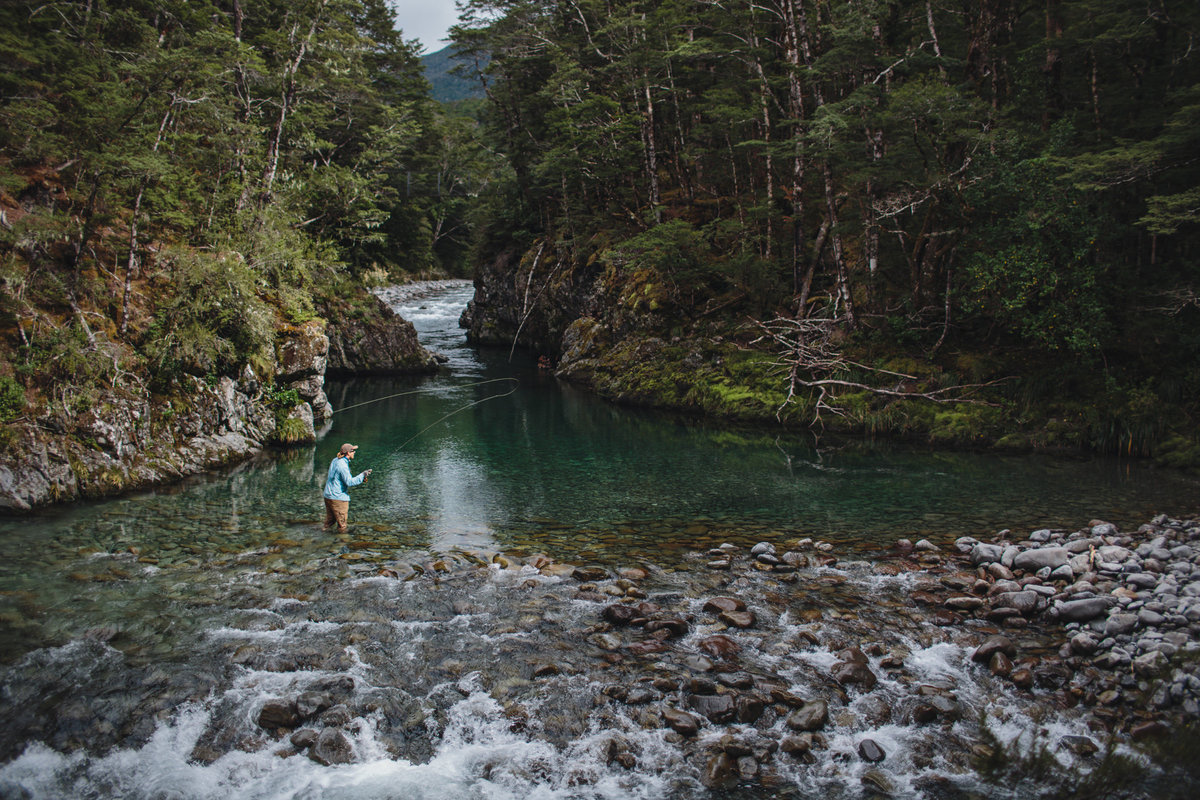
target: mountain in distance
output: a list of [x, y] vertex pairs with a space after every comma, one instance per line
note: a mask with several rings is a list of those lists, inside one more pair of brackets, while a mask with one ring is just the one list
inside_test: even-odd
[[451, 72], [462, 62], [453, 55], [454, 45], [450, 45], [438, 51], [420, 57], [425, 70], [425, 75], [431, 86], [433, 99], [443, 103], [448, 103], [468, 99], [482, 99], [484, 95], [483, 88], [477, 79], [462, 77]]

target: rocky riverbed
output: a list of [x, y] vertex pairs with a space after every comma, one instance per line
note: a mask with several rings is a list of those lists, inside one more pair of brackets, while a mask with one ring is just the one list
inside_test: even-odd
[[[436, 557], [400, 559], [352, 533], [339, 554], [299, 570], [280, 570], [269, 584], [236, 580], [235, 610], [205, 632], [179, 664], [145, 658], [116, 625], [55, 650], [34, 651], [4, 675], [1, 791], [14, 796], [51, 796], [64, 785], [158, 797], [134, 776], [153, 772], [152, 788], [201, 797], [179, 777], [191, 774], [206, 785], [235, 785], [241, 797], [302, 795], [316, 786], [355, 797], [439, 785], [422, 796], [673, 797], [859, 797], [1059, 796], [1083, 790], [1090, 796], [1189, 797], [1198, 784], [1178, 749], [1196, 736], [1200, 522], [1159, 517], [1133, 532], [1097, 520], [1077, 531], [1004, 532], [988, 543], [964, 538], [946, 547], [902, 540], [886, 555], [803, 538], [703, 547], [674, 564], [576, 565], [536, 553], [453, 550]], [[190, 599], [199, 614], [217, 599], [202, 593]], [[249, 569], [270, 553], [239, 555]]]

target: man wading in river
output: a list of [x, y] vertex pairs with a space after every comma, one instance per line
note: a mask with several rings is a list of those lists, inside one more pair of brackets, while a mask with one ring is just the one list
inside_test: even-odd
[[336, 522], [338, 534], [346, 532], [349, 506], [349, 497], [347, 489], [365, 482], [372, 470], [368, 469], [356, 476], [351, 476], [349, 463], [354, 457], [358, 446], [345, 442], [331, 463], [323, 493], [326, 510], [326, 516], [322, 529], [327, 529], [331, 524]]

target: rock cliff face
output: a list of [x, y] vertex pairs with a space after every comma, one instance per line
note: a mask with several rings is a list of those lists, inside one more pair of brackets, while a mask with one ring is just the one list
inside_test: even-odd
[[[316, 428], [335, 413], [324, 391], [325, 375], [369, 375], [435, 371], [436, 358], [419, 345], [413, 327], [372, 296], [367, 310], [353, 310], [329, 325], [317, 319], [278, 331], [271, 373], [265, 381], [247, 366], [237, 380], [224, 376], [211, 383], [189, 375], [170, 397], [154, 397], [147, 391], [112, 390], [65, 424], [60, 416], [44, 415], [26, 423], [11, 424], [10, 454], [0, 464], [0, 512], [20, 512], [55, 503], [106, 496], [172, 482], [186, 476], [243, 460], [272, 444], [314, 441]], [[263, 384], [272, 383], [277, 390], [295, 389], [300, 401], [290, 409], [273, 408]]]
[[478, 269], [475, 280], [475, 298], [468, 304], [461, 321], [469, 340], [478, 344], [512, 346], [514, 339], [521, 345], [558, 359], [564, 351], [563, 336], [570, 325], [580, 318], [607, 315], [606, 289], [602, 271], [593, 265], [576, 265], [567, 260], [545, 255], [546, 247], [536, 247], [523, 255], [510, 251], [497, 255]]
[[170, 482], [192, 474], [241, 460], [260, 450], [275, 429], [275, 416], [261, 400], [258, 383], [250, 372], [240, 382], [224, 376], [211, 385], [190, 376], [184, 392], [171, 399], [155, 399], [146, 394], [113, 392], [101, 397], [93, 407], [75, 419], [72, 428], [57, 429], [32, 422], [15, 428], [16, 441], [9, 451], [18, 455], [11, 462], [0, 464], [0, 510], [27, 511], [34, 507], [86, 498], [93, 498]]

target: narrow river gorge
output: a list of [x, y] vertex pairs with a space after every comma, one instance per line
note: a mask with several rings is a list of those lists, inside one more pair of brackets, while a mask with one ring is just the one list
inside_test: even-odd
[[[473, 289], [464, 282], [381, 293], [447, 363], [437, 376], [336, 382], [325, 387], [336, 413], [314, 446], [265, 454], [235, 469], [149, 493], [0, 521], [0, 790], [4, 797], [259, 798], [502, 798], [995, 796], [976, 770], [998, 744], [1048, 750], [1062, 769], [1091, 770], [1089, 742], [1107, 744], [1086, 704], [1068, 708], [1041, 684], [1018, 690], [971, 657], [991, 628], [950, 623], [913, 600], [948, 570], [895, 567], [898, 540], [927, 541], [927, 553], [952, 552], [961, 536], [988, 540], [1006, 528], [1017, 541], [1040, 529], [1076, 531], [1102, 521], [1130, 531], [1157, 515], [1196, 512], [1197, 482], [1132, 461], [922, 451], [881, 444], [815, 442], [806, 434], [739, 428], [611, 405], [559, 382], [523, 352], [469, 348], [456, 322]], [[369, 482], [353, 490], [348, 534], [322, 532], [320, 488], [329, 461], [344, 440], [360, 445], [354, 467], [375, 470]], [[1026, 656], [1053, 652], [1059, 643], [1031, 626], [1010, 631]], [[830, 677], [860, 657], [871, 681]]]

